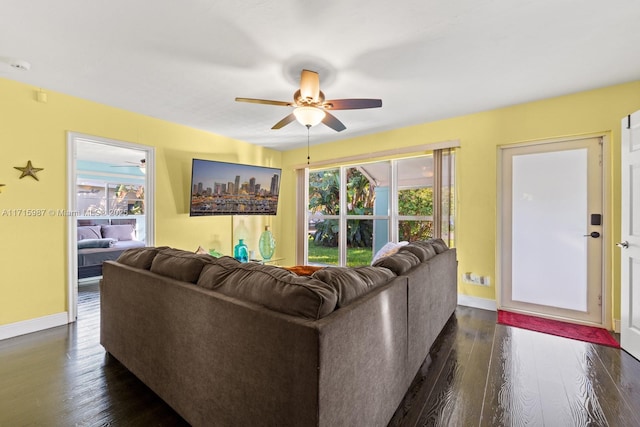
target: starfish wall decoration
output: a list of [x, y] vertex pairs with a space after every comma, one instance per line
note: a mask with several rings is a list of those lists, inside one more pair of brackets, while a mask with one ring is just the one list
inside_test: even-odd
[[13, 167], [16, 169], [21, 171], [22, 173], [20, 177], [19, 178], [21, 179], [27, 176], [32, 176], [35, 180], [39, 181], [38, 177], [36, 175], [37, 172], [44, 170], [43, 168], [37, 168], [33, 167], [31, 160], [28, 160], [27, 165], [24, 167]]

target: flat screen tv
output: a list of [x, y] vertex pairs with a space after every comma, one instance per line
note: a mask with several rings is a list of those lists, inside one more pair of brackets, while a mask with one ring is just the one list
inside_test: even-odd
[[190, 209], [190, 216], [229, 215], [276, 215], [277, 211], [281, 169], [207, 160], [193, 159], [192, 165]]

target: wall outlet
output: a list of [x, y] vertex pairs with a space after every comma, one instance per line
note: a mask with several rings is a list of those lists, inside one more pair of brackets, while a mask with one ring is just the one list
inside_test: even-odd
[[462, 278], [463, 282], [481, 286], [490, 286], [490, 276], [483, 276], [470, 272], [465, 272]]

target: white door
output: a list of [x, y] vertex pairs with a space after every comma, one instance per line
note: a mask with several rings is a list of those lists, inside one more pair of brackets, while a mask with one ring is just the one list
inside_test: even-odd
[[621, 248], [621, 347], [640, 360], [640, 112], [637, 112], [622, 120], [621, 169], [621, 240], [618, 244]]
[[603, 292], [602, 217], [602, 138], [595, 137], [506, 147], [501, 150], [501, 181], [500, 244], [501, 262], [499, 308], [578, 323], [603, 325], [602, 296]]

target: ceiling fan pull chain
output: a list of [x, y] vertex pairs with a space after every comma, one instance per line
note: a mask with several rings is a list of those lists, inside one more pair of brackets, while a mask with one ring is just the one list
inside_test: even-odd
[[310, 162], [309, 146], [310, 130], [311, 125], [307, 125], [307, 132], [308, 136], [307, 141], [307, 163], [309, 166]]

